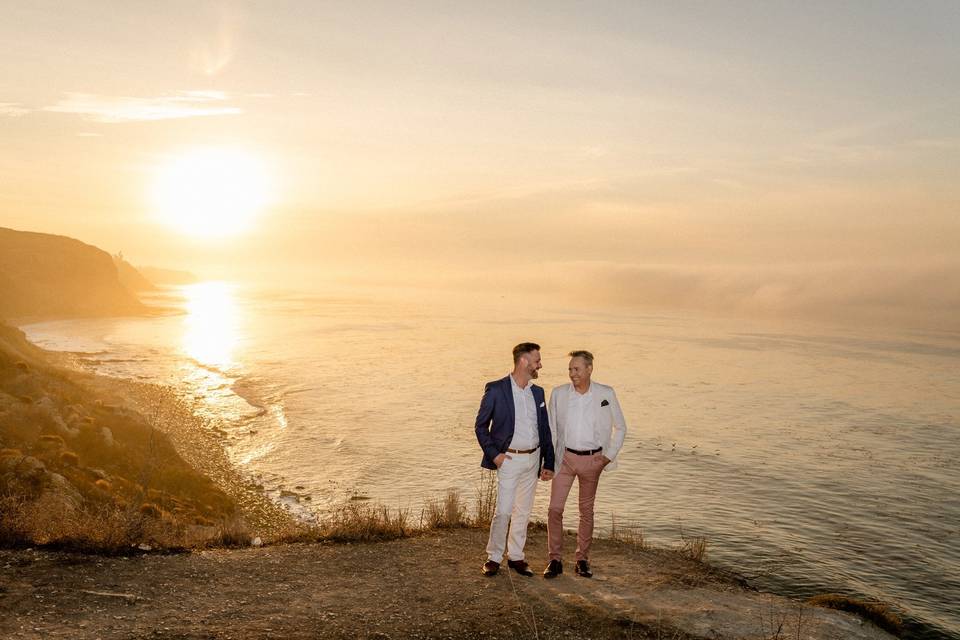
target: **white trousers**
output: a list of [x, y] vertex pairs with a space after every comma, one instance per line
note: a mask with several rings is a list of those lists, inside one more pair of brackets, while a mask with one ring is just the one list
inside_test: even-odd
[[506, 460], [497, 471], [498, 481], [498, 491], [495, 512], [491, 522], [488, 544], [486, 550], [488, 559], [499, 563], [503, 561], [505, 542], [509, 559], [515, 561], [524, 559], [524, 549], [527, 533], [527, 528], [533, 504], [538, 476], [539, 458], [539, 450], [529, 454], [506, 453], [512, 457]]

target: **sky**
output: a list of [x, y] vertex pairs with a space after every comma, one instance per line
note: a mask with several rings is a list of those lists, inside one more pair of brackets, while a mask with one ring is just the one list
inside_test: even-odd
[[[190, 269], [202, 275], [372, 283], [476, 290], [529, 289], [561, 302], [902, 323], [959, 330], [960, 285], [960, 2], [409, 2], [0, 2], [4, 17], [0, 27], [0, 226], [68, 235], [124, 255], [135, 264]], [[249, 226], [219, 221], [225, 233], [196, 238], [170, 223], [171, 212], [157, 211], [157, 175], [199, 148], [255, 159], [257, 173], [219, 177], [239, 200], [256, 177], [269, 187]]]

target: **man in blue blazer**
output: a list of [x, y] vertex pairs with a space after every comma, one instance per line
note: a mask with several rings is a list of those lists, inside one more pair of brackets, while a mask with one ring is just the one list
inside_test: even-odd
[[554, 476], [554, 449], [543, 388], [532, 383], [541, 367], [540, 346], [530, 342], [517, 345], [513, 350], [514, 368], [511, 374], [502, 379], [487, 383], [475, 424], [476, 436], [483, 452], [482, 467], [497, 471], [498, 483], [497, 501], [486, 549], [488, 558], [483, 567], [483, 575], [492, 576], [498, 572], [506, 549], [509, 558], [508, 566], [527, 578], [534, 575], [524, 558], [524, 545], [538, 477], [546, 482]]

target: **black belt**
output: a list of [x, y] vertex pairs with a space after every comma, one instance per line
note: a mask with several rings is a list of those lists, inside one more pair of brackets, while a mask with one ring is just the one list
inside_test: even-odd
[[524, 450], [520, 450], [512, 449], [508, 448], [507, 451], [511, 453], [522, 454], [527, 454], [532, 453], [538, 450], [539, 447], [533, 447], [535, 448]]
[[602, 451], [602, 447], [591, 450], [577, 450], [569, 448], [566, 448], [566, 451], [574, 454], [583, 456], [586, 455], [592, 455], [598, 453]]

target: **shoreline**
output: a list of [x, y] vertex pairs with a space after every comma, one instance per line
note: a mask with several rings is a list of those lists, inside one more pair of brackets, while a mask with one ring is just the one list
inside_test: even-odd
[[187, 402], [179, 396], [173, 388], [162, 385], [81, 372], [89, 378], [90, 386], [104, 396], [116, 398], [118, 403], [125, 404], [145, 417], [156, 428], [168, 437], [181, 457], [197, 471], [211, 480], [235, 502], [244, 520], [257, 536], [273, 538], [296, 526], [298, 522], [294, 516], [270, 498], [256, 482], [248, 477], [230, 460], [220, 436], [204, 419], [196, 415]]
[[198, 472], [211, 479], [234, 500], [254, 533], [267, 539], [275, 538], [295, 527], [297, 522], [294, 516], [270, 498], [257, 483], [247, 477], [230, 460], [223, 443], [214, 426], [193, 413], [188, 401], [178, 396], [174, 388], [159, 384], [139, 382], [132, 379], [112, 377], [71, 366], [70, 361], [76, 354], [68, 352], [51, 351], [37, 347], [48, 363], [55, 366], [65, 366], [82, 379], [96, 396], [110, 399], [110, 403], [125, 405], [134, 409], [170, 438], [178, 452]]
[[175, 307], [167, 307], [144, 304], [144, 308], [135, 313], [107, 313], [92, 315], [87, 314], [81, 315], [74, 315], [46, 314], [31, 316], [21, 316], [2, 318], [0, 320], [13, 327], [20, 329], [27, 325], [51, 322], [116, 318], [150, 318], [183, 315], [183, 311]]

